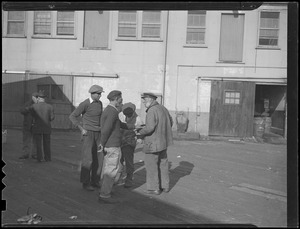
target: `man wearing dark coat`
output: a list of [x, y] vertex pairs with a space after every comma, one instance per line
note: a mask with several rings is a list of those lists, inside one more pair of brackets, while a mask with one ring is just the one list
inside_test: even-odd
[[55, 117], [54, 115], [54, 111], [53, 106], [45, 102], [45, 98], [46, 96], [42, 90], [38, 94], [38, 103], [33, 104], [30, 109], [35, 121], [34, 122], [32, 128], [33, 135], [36, 143], [37, 149], [37, 161], [41, 163], [43, 155], [42, 148], [43, 146], [44, 156], [44, 160], [47, 161], [51, 161], [51, 143], [50, 139], [51, 131], [51, 121], [53, 121]]

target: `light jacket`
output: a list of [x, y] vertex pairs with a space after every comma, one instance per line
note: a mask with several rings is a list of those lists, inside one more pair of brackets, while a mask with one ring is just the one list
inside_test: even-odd
[[160, 105], [157, 101], [153, 101], [149, 108], [146, 111], [146, 120], [145, 127], [139, 131], [139, 132], [144, 139], [144, 143], [143, 152], [146, 153], [150, 153], [159, 152], [166, 149], [173, 143], [172, 128], [173, 122], [172, 118], [169, 113], [169, 112], [164, 106]]

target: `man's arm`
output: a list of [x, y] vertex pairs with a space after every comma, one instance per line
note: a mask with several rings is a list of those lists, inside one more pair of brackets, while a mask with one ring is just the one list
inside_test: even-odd
[[101, 118], [101, 136], [100, 143], [104, 148], [113, 130], [114, 124], [115, 121], [119, 121], [118, 118], [114, 114], [110, 113], [108, 114], [104, 114]]
[[149, 110], [146, 116], [146, 120], [145, 127], [139, 131], [139, 134], [142, 135], [147, 135], [154, 132], [155, 129], [157, 125], [157, 120], [153, 111], [151, 110]]
[[30, 113], [30, 109], [29, 108], [31, 104], [31, 101], [27, 101], [29, 102], [26, 102], [22, 108], [20, 109], [20, 113], [23, 115], [25, 115], [29, 113]]
[[79, 128], [83, 136], [84, 135], [88, 132], [80, 125], [79, 117], [78, 119], [78, 117], [85, 113], [86, 109], [86, 101], [85, 101], [81, 103], [80, 103], [78, 107], [70, 114], [69, 118], [72, 123], [74, 126]]

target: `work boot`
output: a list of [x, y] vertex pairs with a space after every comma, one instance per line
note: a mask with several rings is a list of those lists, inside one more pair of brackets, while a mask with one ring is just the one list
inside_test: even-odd
[[84, 184], [82, 185], [83, 189], [84, 189], [88, 191], [94, 191], [95, 190], [93, 186], [92, 188], [92, 186], [88, 184]]

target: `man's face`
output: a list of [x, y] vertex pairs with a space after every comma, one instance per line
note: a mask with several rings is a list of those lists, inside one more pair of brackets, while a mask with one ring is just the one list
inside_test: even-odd
[[91, 96], [92, 99], [98, 101], [100, 98], [102, 93], [100, 92], [98, 93], [92, 93]]
[[32, 101], [35, 103], [37, 103], [38, 99], [37, 101], [37, 97], [33, 96], [32, 97]]
[[147, 109], [148, 108], [149, 108], [153, 100], [152, 98], [148, 97], [144, 97], [143, 99], [142, 97], [142, 101]]
[[117, 102], [116, 106], [121, 108], [123, 104], [123, 99], [121, 95], [117, 100]]

